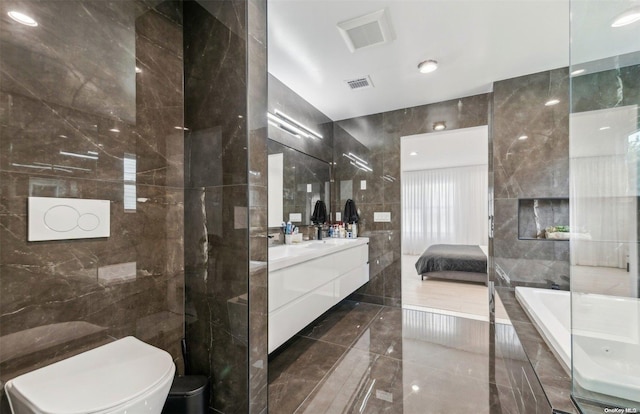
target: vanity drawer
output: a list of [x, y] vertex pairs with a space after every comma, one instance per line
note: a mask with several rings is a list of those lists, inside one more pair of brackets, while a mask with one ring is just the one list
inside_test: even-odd
[[282, 307], [275, 312], [269, 313], [268, 322], [268, 352], [270, 353], [327, 310], [339, 302], [339, 298], [335, 294], [334, 282], [332, 281], [318, 288], [304, 296]]
[[274, 271], [269, 273], [269, 313], [319, 287], [355, 269], [359, 268], [368, 261], [368, 245], [365, 244], [327, 255]]
[[369, 264], [364, 264], [357, 268], [354, 269], [338, 278], [335, 282], [335, 291], [339, 301], [345, 298], [369, 281]]

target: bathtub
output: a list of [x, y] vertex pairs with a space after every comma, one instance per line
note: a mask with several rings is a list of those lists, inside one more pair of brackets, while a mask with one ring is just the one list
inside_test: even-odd
[[[569, 292], [534, 288], [516, 287], [516, 298], [565, 369], [569, 374], [572, 361], [571, 331], [574, 335], [573, 348], [574, 370], [573, 377], [581, 387], [587, 390], [632, 401], [638, 401], [640, 393], [640, 301], [634, 298], [626, 298], [584, 293], [573, 293], [572, 299]], [[573, 332], [571, 328], [571, 300], [573, 300]]]

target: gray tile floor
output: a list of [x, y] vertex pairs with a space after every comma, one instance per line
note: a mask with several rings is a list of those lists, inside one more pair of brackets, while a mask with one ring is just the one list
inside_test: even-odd
[[271, 356], [269, 364], [269, 414], [305, 413], [310, 414], [339, 413], [399, 413], [411, 414], [470, 413], [549, 414], [551, 410], [512, 326], [499, 324], [492, 327], [486, 322], [452, 316], [350, 301], [343, 301], [312, 324]]

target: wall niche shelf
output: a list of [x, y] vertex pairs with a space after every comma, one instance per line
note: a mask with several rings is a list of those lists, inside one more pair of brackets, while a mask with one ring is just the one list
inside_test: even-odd
[[544, 237], [544, 230], [549, 227], [556, 226], [569, 226], [569, 198], [559, 198], [539, 197], [537, 198], [524, 198], [518, 199], [518, 240], [525, 240], [550, 241], [570, 241], [567, 239], [557, 239]]

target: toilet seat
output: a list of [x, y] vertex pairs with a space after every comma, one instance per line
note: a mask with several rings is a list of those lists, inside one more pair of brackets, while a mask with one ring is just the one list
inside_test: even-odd
[[18, 398], [35, 413], [50, 414], [98, 414], [118, 412], [118, 407], [125, 408], [134, 401], [143, 399], [157, 389], [171, 383], [175, 372], [175, 366], [171, 357], [168, 353], [145, 343], [133, 337], [127, 337], [20, 376], [8, 382], [5, 386], [11, 399]]

